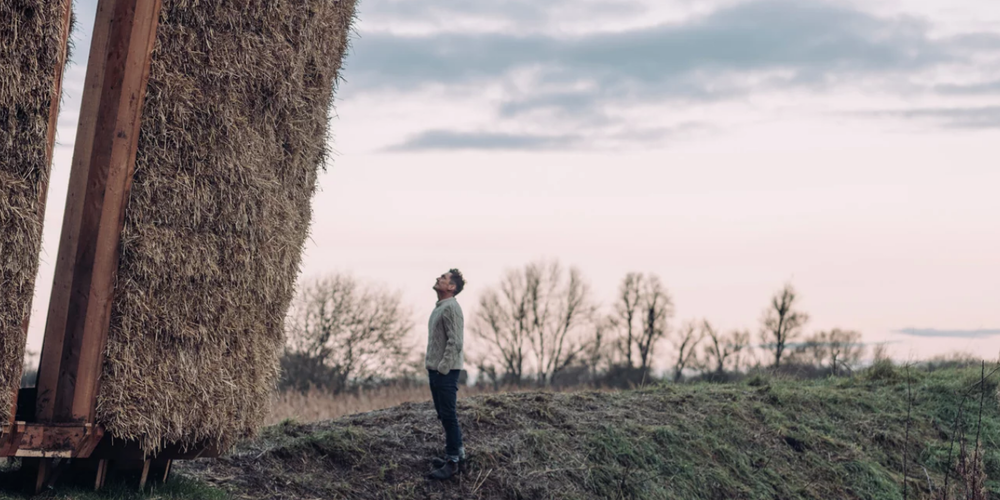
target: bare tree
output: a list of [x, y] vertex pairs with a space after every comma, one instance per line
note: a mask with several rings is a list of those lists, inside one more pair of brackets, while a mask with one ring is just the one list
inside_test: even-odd
[[839, 374], [840, 367], [845, 367], [850, 368], [857, 365], [860, 361], [865, 349], [864, 345], [861, 341], [861, 336], [860, 332], [836, 328], [828, 332], [822, 333], [822, 338], [828, 347], [826, 351], [830, 361], [830, 366], [833, 371], [834, 375]]
[[637, 360], [641, 372], [645, 373], [652, 363], [654, 351], [658, 342], [666, 336], [668, 320], [673, 317], [673, 302], [658, 276], [631, 272], [622, 279], [614, 305], [614, 313], [612, 317], [612, 326], [618, 330], [617, 346], [626, 366], [631, 369], [636, 366]]
[[732, 330], [729, 334], [723, 335], [710, 324], [708, 320], [704, 320], [701, 326], [702, 336], [708, 338], [709, 342], [705, 349], [706, 362], [714, 366], [715, 373], [720, 375], [724, 373], [728, 364], [733, 371], [737, 371], [739, 367], [740, 354], [749, 347], [749, 331]]
[[[797, 344], [791, 354], [797, 362], [808, 363], [818, 367], [828, 366], [833, 375], [838, 375], [841, 368], [850, 368], [858, 363], [864, 352], [864, 347], [861, 341], [861, 333], [854, 331], [848, 331], [837, 328], [832, 330], [819, 332], [808, 337], [804, 342]], [[787, 353], [785, 359], [791, 359]]]
[[786, 284], [783, 289], [773, 296], [769, 307], [765, 310], [763, 315], [760, 335], [763, 346], [772, 350], [774, 357], [774, 368], [779, 367], [784, 353], [789, 343], [800, 335], [802, 326], [807, 322], [809, 317], [806, 313], [795, 310], [797, 295], [794, 289], [790, 284]]
[[783, 358], [786, 364], [797, 364], [814, 366], [822, 369], [828, 356], [828, 351], [829, 347], [824, 336], [826, 332], [820, 332], [807, 337], [801, 342], [787, 345]]
[[615, 323], [625, 331], [619, 342], [619, 349], [629, 368], [634, 367], [632, 356], [633, 348], [636, 342], [636, 336], [634, 332], [634, 325], [638, 315], [641, 315], [640, 308], [641, 293], [645, 275], [641, 273], [629, 272], [623, 279], [619, 287], [619, 291], [614, 305], [615, 315]]
[[728, 337], [733, 346], [732, 362], [730, 366], [732, 371], [739, 372], [744, 365], [744, 357], [748, 358], [745, 365], [749, 365], [752, 358], [751, 332], [747, 329], [731, 331]]
[[649, 369], [653, 359], [653, 353], [658, 342], [666, 336], [668, 328], [667, 322], [674, 315], [673, 303], [671, 298], [663, 286], [659, 276], [651, 275], [643, 281], [640, 306], [643, 317], [643, 327], [641, 335], [637, 340], [637, 344], [640, 360], [640, 367], [643, 374]]
[[[489, 346], [486, 358], [495, 360], [502, 368], [503, 374], [499, 377], [505, 382], [520, 385], [523, 381], [529, 331], [527, 286], [523, 274], [510, 270], [501, 281], [499, 289], [486, 289], [482, 295], [470, 331], [477, 337], [487, 342]], [[485, 365], [489, 362], [485, 359], [481, 362]]]
[[603, 318], [597, 319], [593, 322], [591, 338], [585, 343], [582, 357], [588, 368], [590, 381], [593, 381], [597, 379], [602, 370], [608, 369], [613, 362], [613, 355], [612, 348], [616, 348], [617, 346], [612, 345], [614, 329], [614, 318]]
[[484, 294], [471, 331], [477, 336], [487, 341], [513, 381], [520, 384], [524, 375], [526, 347], [530, 348], [538, 382], [544, 385], [550, 384], [553, 377], [577, 360], [586, 346], [581, 339], [582, 333], [592, 320], [594, 308], [592, 304], [590, 287], [583, 279], [579, 269], [571, 268], [566, 272], [557, 261], [529, 263], [521, 270], [508, 271], [500, 285], [500, 293], [490, 288]]
[[688, 321], [669, 337], [674, 348], [675, 352], [675, 360], [673, 378], [674, 382], [678, 382], [682, 379], [684, 369], [692, 366], [697, 363], [696, 351], [697, 347], [703, 338], [703, 333], [699, 328], [698, 322], [693, 321]]
[[500, 391], [501, 382], [504, 382], [502, 374], [498, 373], [496, 366], [488, 356], [480, 356], [470, 360], [476, 368], [478, 373], [476, 385], [487, 386], [492, 386], [494, 391]]
[[593, 317], [594, 308], [592, 304], [590, 287], [583, 279], [579, 269], [571, 267], [567, 274], [557, 261], [529, 264], [525, 269], [525, 275], [533, 285], [529, 290], [532, 331], [529, 340], [536, 360], [538, 381], [543, 385], [549, 385], [553, 377], [575, 361], [585, 347], [580, 339], [581, 329], [589, 325]]
[[282, 361], [284, 386], [304, 390], [311, 386], [323, 387], [338, 393], [352, 384], [393, 377], [406, 366], [408, 351], [405, 341], [413, 327], [411, 311], [403, 307], [399, 293], [360, 283], [350, 275], [336, 274], [308, 282], [301, 290], [292, 305], [286, 323], [287, 341]]

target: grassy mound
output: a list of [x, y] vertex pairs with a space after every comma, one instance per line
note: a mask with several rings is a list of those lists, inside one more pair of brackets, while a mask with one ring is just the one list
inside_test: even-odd
[[[470, 458], [469, 472], [443, 484], [424, 479], [431, 457], [443, 451], [443, 434], [429, 403], [410, 404], [312, 425], [287, 422], [267, 429], [258, 439], [241, 444], [225, 459], [180, 463], [171, 482], [146, 495], [136, 494], [134, 483], [115, 485], [99, 495], [82, 489], [52, 492], [45, 497], [68, 500], [141, 499], [183, 500], [348, 498], [615, 499], [800, 499], [941, 499], [947, 472], [958, 462], [959, 446], [951, 443], [957, 421], [972, 444], [981, 418], [982, 469], [987, 477], [983, 496], [968, 496], [953, 472], [948, 479], [950, 499], [1000, 499], [1000, 411], [996, 397], [998, 374], [979, 390], [979, 368], [910, 373], [912, 404], [907, 447], [907, 388], [905, 371], [884, 365], [853, 378], [803, 381], [754, 377], [744, 383], [672, 385], [625, 392], [529, 393], [476, 396], [459, 403]], [[907, 496], [903, 497], [903, 448], [907, 454]], [[0, 485], [8, 482], [16, 470], [0, 474]], [[0, 492], [0, 499], [26, 497]]]
[[[810, 382], [759, 378], [732, 385], [673, 385], [616, 393], [593, 392], [566, 394], [533, 393], [481, 396], [460, 401], [460, 415], [470, 456], [470, 472], [445, 484], [426, 481], [429, 457], [442, 453], [443, 435], [430, 403], [412, 404], [317, 424], [285, 423], [268, 429], [259, 439], [240, 446], [226, 459], [184, 464], [184, 474], [227, 490], [236, 498], [502, 498], [509, 499], [556, 498], [903, 498], [903, 462], [907, 417], [907, 385], [901, 369], [884, 367], [854, 378]], [[911, 373], [912, 396], [907, 469], [908, 498], [940, 498], [949, 464], [957, 462], [958, 446], [948, 451], [962, 396], [979, 381], [979, 369]], [[982, 418], [983, 461], [989, 498], [1000, 498], [1000, 422], [995, 381], [987, 381]], [[969, 434], [976, 435], [980, 390], [966, 402], [962, 420]], [[966, 498], [951, 475], [952, 498]]]

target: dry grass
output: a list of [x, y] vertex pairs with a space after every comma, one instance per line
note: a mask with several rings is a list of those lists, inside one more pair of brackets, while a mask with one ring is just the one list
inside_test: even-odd
[[[394, 407], [406, 403], [416, 403], [427, 402], [431, 400], [429, 388], [424, 386], [390, 386], [367, 390], [363, 390], [353, 394], [334, 394], [319, 390], [312, 390], [307, 393], [295, 391], [278, 392], [272, 395], [270, 411], [267, 420], [267, 425], [273, 425], [288, 420], [305, 423], [327, 420]], [[458, 400], [486, 394], [528, 392], [535, 389], [529, 388], [507, 388], [497, 391], [491, 388], [469, 387], [460, 387]], [[575, 390], [570, 388], [565, 391]]]
[[[909, 499], [940, 499], [945, 473], [955, 474], [948, 453], [951, 436], [938, 424], [953, 421], [963, 393], [979, 375], [979, 369], [913, 373], [911, 407], [902, 374], [885, 378], [885, 370], [849, 378], [810, 380], [760, 377], [736, 384], [669, 384], [634, 391], [606, 392], [495, 394], [463, 398], [458, 407], [470, 461], [467, 473], [448, 483], [429, 482], [423, 477], [430, 469], [430, 458], [440, 454], [445, 441], [430, 402], [414, 403], [318, 423], [276, 425], [221, 459], [180, 463], [177, 470], [230, 491], [234, 498], [259, 499], [339, 498], [360, 499], [414, 498], [499, 500], [519, 498], [586, 499], [629, 498], [639, 500], [718, 498], [849, 499], [902, 498], [904, 447], [908, 446], [911, 467], [921, 473], [907, 478]], [[1000, 452], [988, 445], [982, 458], [986, 498], [995, 498], [999, 492]], [[988, 398], [983, 413], [982, 441], [995, 443], [1000, 437], [1000, 407]], [[964, 426], [974, 428], [979, 416], [965, 414]], [[908, 412], [913, 417], [907, 445], [905, 430]]]
[[168, 443], [228, 445], [238, 439], [252, 435], [264, 421], [278, 371], [278, 355], [283, 342], [283, 323], [299, 271], [301, 254], [311, 220], [311, 202], [319, 169], [325, 165], [331, 104], [354, 13], [354, 0], [164, 0], [143, 113], [134, 177], [122, 232], [119, 265], [97, 418], [115, 438], [138, 440], [148, 453]]
[[29, 317], [40, 248], [46, 187], [48, 181], [50, 160], [47, 155], [47, 138], [50, 107], [56, 81], [56, 70], [62, 62], [62, 34], [66, 21], [63, 3], [52, 0], [0, 0], [0, 421], [8, 421], [13, 402], [12, 397], [20, 383], [25, 342], [24, 322]]

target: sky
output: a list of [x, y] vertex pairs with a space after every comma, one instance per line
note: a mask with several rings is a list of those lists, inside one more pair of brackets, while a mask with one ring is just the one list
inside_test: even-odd
[[[459, 297], [469, 319], [483, 290], [496, 285], [504, 271], [543, 258], [580, 268], [600, 301], [609, 305], [624, 274], [633, 270], [660, 275], [677, 307], [672, 324], [705, 317], [722, 329], [756, 329], [769, 297], [788, 281], [795, 286], [810, 317], [806, 333], [837, 327], [857, 329], [868, 343], [885, 343], [897, 359], [918, 359], [959, 350], [994, 360], [1000, 351], [1000, 171], [994, 157], [1000, 138], [1000, 3], [977, 0], [547, 0], [362, 0], [330, 123], [332, 156], [314, 201], [314, 222], [301, 267], [303, 279], [341, 271], [400, 292], [415, 313], [415, 345], [422, 345], [420, 326], [434, 305], [433, 279], [451, 266], [462, 269], [469, 286]], [[28, 350], [39, 350], [54, 265], [96, 0], [77, 0], [76, 55], [67, 73], [46, 220], [41, 264]]]

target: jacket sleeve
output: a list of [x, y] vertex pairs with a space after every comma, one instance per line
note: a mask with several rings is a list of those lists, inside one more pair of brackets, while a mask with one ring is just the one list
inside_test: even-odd
[[442, 316], [443, 325], [447, 340], [443, 356], [437, 368], [439, 373], [446, 374], [454, 368], [462, 351], [464, 342], [464, 319], [462, 311], [458, 308], [454, 307], [449, 307]]

